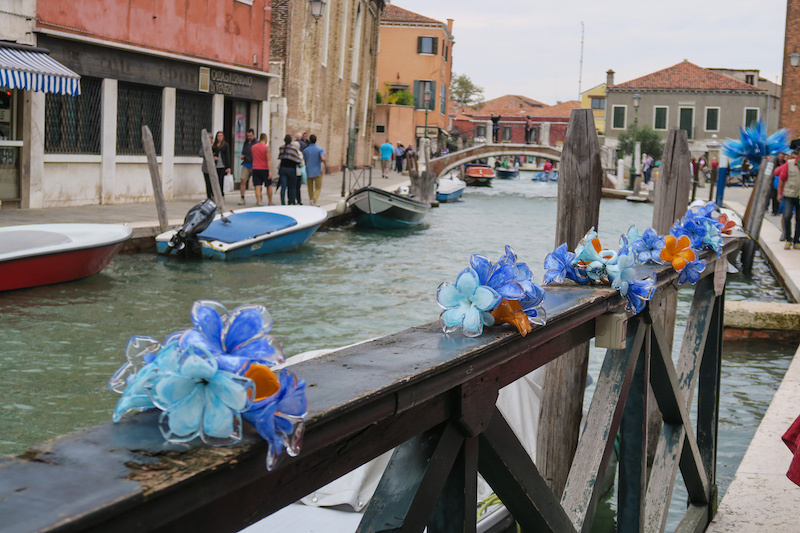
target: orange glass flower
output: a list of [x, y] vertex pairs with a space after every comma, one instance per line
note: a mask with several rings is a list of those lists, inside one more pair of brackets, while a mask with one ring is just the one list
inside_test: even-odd
[[731, 235], [731, 231], [737, 224], [733, 221], [728, 219], [726, 215], [723, 214], [718, 217], [718, 222], [724, 225], [720, 229], [721, 234]]
[[665, 261], [671, 263], [674, 269], [679, 272], [683, 270], [687, 263], [696, 260], [696, 255], [691, 246], [691, 240], [685, 234], [678, 239], [671, 235], [665, 236], [665, 245], [660, 254], [660, 258]]
[[277, 393], [280, 389], [280, 384], [277, 377], [270, 368], [264, 365], [256, 364], [252, 364], [245, 374], [245, 376], [253, 381], [256, 387], [256, 397], [252, 400], [257, 401], [265, 399]]
[[495, 320], [495, 324], [507, 323], [516, 327], [519, 332], [524, 338], [532, 329], [530, 321], [528, 317], [522, 309], [520, 302], [516, 300], [509, 300], [504, 298], [491, 313]]

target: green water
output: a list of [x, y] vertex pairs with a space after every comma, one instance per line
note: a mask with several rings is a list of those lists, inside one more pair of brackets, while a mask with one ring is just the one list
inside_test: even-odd
[[[0, 454], [17, 454], [37, 442], [108, 420], [118, 397], [106, 388], [107, 379], [122, 362], [125, 344], [130, 335], [141, 334], [160, 338], [189, 325], [189, 308], [194, 299], [217, 299], [230, 308], [247, 302], [265, 303], [275, 320], [273, 333], [289, 355], [315, 349], [346, 345], [438, 319], [435, 290], [442, 281], [453, 281], [472, 253], [481, 253], [496, 261], [507, 243], [533, 268], [536, 282], [541, 282], [543, 259], [554, 247], [557, 184], [522, 181], [497, 180], [493, 188], [468, 188], [462, 201], [431, 210], [425, 226], [412, 230], [373, 231], [348, 226], [319, 232], [298, 251], [237, 262], [182, 263], [145, 254], [120, 256], [100, 274], [77, 282], [0, 294]], [[788, 364], [795, 347], [760, 342], [755, 344], [726, 344], [721, 405], [719, 480], [724, 492]], [[634, 223], [642, 229], [649, 226], [653, 206], [605, 199], [601, 205], [600, 237], [610, 247], [616, 247], [618, 236]], [[729, 284], [729, 298], [782, 299], [782, 291], [761, 262], [756, 283], [734, 277]], [[593, 350], [589, 370], [596, 378], [605, 351]], [[682, 294], [680, 310], [684, 317], [692, 294]], [[676, 494], [672, 504], [682, 506], [685, 499]]]

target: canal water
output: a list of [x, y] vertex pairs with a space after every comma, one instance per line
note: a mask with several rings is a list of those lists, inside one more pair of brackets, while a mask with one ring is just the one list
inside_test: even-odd
[[[508, 243], [533, 270], [536, 281], [541, 283], [543, 259], [554, 248], [557, 184], [532, 182], [524, 171], [520, 181], [497, 180], [493, 188], [469, 188], [461, 201], [431, 210], [425, 226], [414, 230], [373, 231], [347, 226], [319, 232], [298, 251], [238, 262], [184, 263], [144, 254], [119, 256], [100, 274], [77, 282], [0, 294], [0, 454], [17, 454], [37, 442], [108, 420], [118, 397], [105, 387], [109, 377], [123, 361], [125, 343], [134, 333], [160, 338], [189, 325], [190, 304], [197, 299], [216, 299], [231, 308], [244, 303], [265, 303], [276, 322], [272, 332], [289, 356], [309, 350], [345, 345], [391, 333], [439, 318], [434, 291], [442, 281], [452, 281], [468, 263], [470, 253], [481, 253], [496, 261]], [[790, 361], [795, 347], [761, 340], [756, 343], [728, 343], [725, 348], [720, 415], [719, 473], [720, 489], [723, 494]], [[615, 249], [619, 235], [635, 222], [643, 231], [651, 222], [652, 205], [603, 199], [599, 225], [601, 240]], [[727, 296], [731, 299], [783, 300], [782, 291], [763, 262], [757, 262], [757, 283], [732, 276]], [[683, 324], [690, 302], [691, 292], [682, 290], [678, 323]], [[596, 379], [605, 350], [592, 350], [590, 371]], [[613, 524], [613, 501], [601, 512], [599, 521]], [[686, 498], [677, 492], [672, 504], [680, 510]]]

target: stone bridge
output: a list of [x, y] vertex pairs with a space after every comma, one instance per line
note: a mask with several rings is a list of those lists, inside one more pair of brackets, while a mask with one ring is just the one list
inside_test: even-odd
[[555, 161], [560, 161], [561, 155], [561, 150], [555, 147], [529, 144], [517, 144], [505, 143], [503, 144], [483, 144], [441, 156], [430, 161], [429, 170], [436, 173], [437, 177], [441, 177], [451, 170], [465, 163], [479, 159], [509, 155], [521, 155], [546, 158]]

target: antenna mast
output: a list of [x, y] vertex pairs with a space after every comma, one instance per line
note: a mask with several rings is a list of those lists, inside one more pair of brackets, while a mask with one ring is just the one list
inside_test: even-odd
[[580, 60], [579, 75], [578, 98], [579, 102], [581, 99], [582, 75], [583, 56], [584, 44], [584, 23], [585, 22], [581, 21], [581, 43]]

